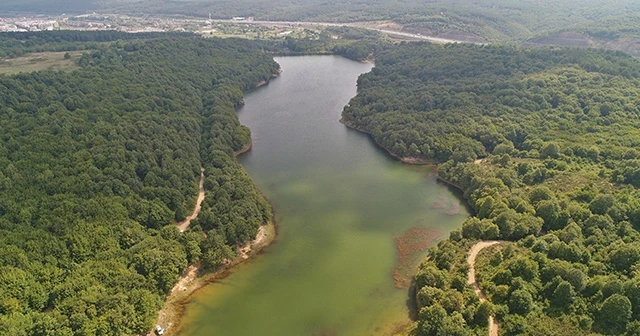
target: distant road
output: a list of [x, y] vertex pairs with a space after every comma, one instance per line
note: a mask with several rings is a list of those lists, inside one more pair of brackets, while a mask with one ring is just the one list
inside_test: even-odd
[[389, 35], [399, 36], [409, 38], [424, 40], [439, 43], [474, 43], [474, 42], [459, 40], [448, 39], [404, 32], [363, 26], [352, 23], [341, 23], [319, 22], [289, 21], [257, 21], [235, 20], [212, 20], [212, 22], [225, 23], [237, 23], [246, 24], [265, 25], [289, 27], [294, 26], [319, 26], [340, 27], [342, 26], [358, 28], [376, 31]]

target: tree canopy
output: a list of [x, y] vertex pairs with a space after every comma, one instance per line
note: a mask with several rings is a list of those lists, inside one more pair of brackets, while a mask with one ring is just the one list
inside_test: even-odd
[[[439, 163], [438, 177], [461, 189], [475, 216], [465, 221], [462, 228], [432, 250], [415, 277], [420, 313], [415, 333], [422, 335], [443, 333], [445, 320], [462, 318], [460, 335], [486, 333], [486, 324], [475, 317], [494, 313], [506, 335], [551, 335], [632, 334], [637, 330], [640, 306], [636, 301], [637, 273], [640, 260], [640, 207], [636, 168], [639, 134], [640, 61], [622, 53], [595, 50], [551, 48], [531, 49], [511, 47], [404, 43], [378, 53], [373, 71], [360, 77], [357, 95], [343, 111], [343, 122], [371, 134], [379, 144], [398, 157]], [[493, 306], [482, 308], [471, 287], [465, 285], [467, 269], [465, 254], [476, 240], [508, 240], [481, 253], [476, 266], [478, 281]], [[448, 305], [451, 290], [464, 298], [457, 306]], [[436, 325], [430, 320], [432, 315], [442, 322]]]
[[[247, 174], [235, 160], [234, 153], [250, 141], [249, 130], [239, 124], [234, 108], [242, 102], [242, 92], [271, 77], [280, 67], [254, 43], [240, 40], [218, 40], [172, 35], [120, 40], [118, 34], [83, 54], [78, 61], [80, 69], [70, 72], [45, 71], [0, 77], [0, 247], [0, 333], [8, 335], [125, 335], [142, 334], [149, 330], [165, 297], [189, 263], [199, 262], [213, 271], [226, 259], [234, 256], [237, 247], [255, 236], [259, 225], [271, 217], [270, 207], [260, 196]], [[199, 221], [186, 233], [180, 234], [174, 224], [194, 208], [201, 166], [205, 168], [207, 196]], [[51, 33], [46, 39], [63, 43], [85, 43], [67, 40], [68, 33]], [[90, 40], [101, 40], [103, 33], [96, 33]]]

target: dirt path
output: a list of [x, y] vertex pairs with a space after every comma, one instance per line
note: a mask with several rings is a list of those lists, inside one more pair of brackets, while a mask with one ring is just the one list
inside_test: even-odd
[[[479, 287], [476, 281], [475, 272], [475, 266], [476, 258], [479, 252], [483, 249], [490, 246], [500, 243], [499, 241], [482, 241], [475, 244], [469, 251], [469, 255], [467, 259], [467, 262], [469, 266], [468, 280], [468, 284], [472, 286], [476, 294], [479, 298], [481, 303], [482, 302], [486, 301], [486, 296]], [[490, 316], [489, 321], [489, 336], [498, 336], [498, 326], [493, 316]]]
[[187, 217], [184, 221], [178, 223], [178, 227], [181, 233], [188, 229], [191, 221], [197, 217], [201, 209], [202, 202], [203, 202], [205, 197], [204, 184], [204, 168], [201, 168], [200, 180], [199, 185], [199, 192], [194, 209], [192, 214]]

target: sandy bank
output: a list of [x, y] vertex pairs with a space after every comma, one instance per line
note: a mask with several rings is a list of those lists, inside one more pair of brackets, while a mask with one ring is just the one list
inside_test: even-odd
[[271, 79], [275, 78], [280, 75], [283, 71], [282, 69], [278, 69], [275, 73], [271, 75], [271, 78], [266, 80], [263, 80], [259, 82], [256, 84], [256, 88], [262, 87], [263, 86], [269, 83], [270, 80]]
[[237, 257], [229, 262], [216, 272], [204, 274], [200, 274], [200, 265], [190, 265], [173, 288], [167, 298], [163, 307], [158, 313], [157, 324], [162, 326], [165, 330], [165, 336], [177, 335], [180, 328], [180, 321], [186, 309], [187, 304], [191, 301], [191, 296], [200, 289], [229, 275], [232, 268], [237, 265], [259, 254], [260, 251], [271, 244], [274, 240], [276, 236], [276, 230], [275, 223], [273, 220], [268, 223], [260, 227], [255, 239], [239, 249]]
[[252, 148], [252, 140], [250, 139], [248, 143], [238, 150], [234, 152], [234, 155], [237, 156], [241, 155], [251, 150]]

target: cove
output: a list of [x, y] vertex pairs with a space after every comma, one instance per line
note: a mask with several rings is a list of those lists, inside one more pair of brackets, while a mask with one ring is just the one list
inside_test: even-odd
[[372, 65], [355, 62], [335, 56], [276, 57], [284, 72], [269, 84], [247, 95], [239, 114], [241, 122], [252, 130], [253, 149], [238, 159], [274, 207], [278, 228], [278, 239], [258, 257], [233, 269], [229, 276], [198, 291], [191, 299], [181, 323], [180, 334], [190, 336], [220, 335], [231, 336], [266, 335], [270, 336], [333, 335], [390, 335], [409, 323], [409, 290], [406, 283], [425, 254], [424, 248], [411, 251], [414, 236], [421, 236], [430, 244], [447, 237], [450, 231], [459, 227], [469, 214], [458, 198], [435, 180], [433, 167], [405, 165], [391, 158], [366, 135], [347, 128], [339, 122], [342, 109], [355, 94], [358, 75], [371, 71]]

